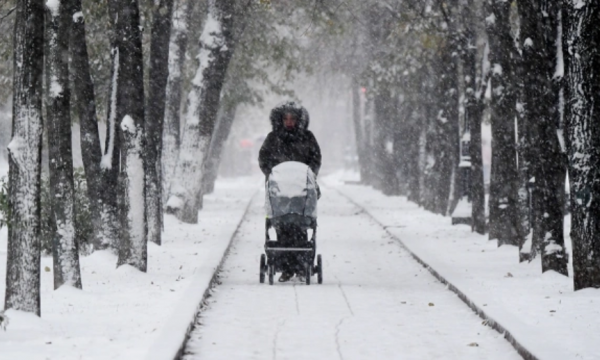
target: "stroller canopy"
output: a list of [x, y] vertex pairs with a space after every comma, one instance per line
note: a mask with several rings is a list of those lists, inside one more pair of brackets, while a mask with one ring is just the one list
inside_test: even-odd
[[281, 163], [273, 168], [266, 184], [266, 194], [265, 209], [268, 217], [273, 218], [288, 214], [295, 214], [313, 218], [317, 218], [317, 201], [316, 178], [310, 167], [303, 163], [292, 161]]

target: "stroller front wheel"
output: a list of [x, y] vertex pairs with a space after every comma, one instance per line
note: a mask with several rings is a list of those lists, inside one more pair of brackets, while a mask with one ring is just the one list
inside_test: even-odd
[[271, 285], [275, 284], [274, 283], [275, 265], [269, 265], [268, 268], [268, 274], [269, 284]]
[[322, 284], [323, 278], [323, 272], [322, 259], [320, 254], [318, 255], [317, 256], [317, 276], [318, 284]]
[[266, 258], [265, 254], [261, 254], [260, 263], [260, 278], [259, 276], [260, 283], [264, 283], [265, 279], [265, 274], [267, 270], [266, 262]]
[[308, 263], [305, 266], [305, 277], [306, 285], [310, 285], [311, 281], [312, 271], [312, 265]]

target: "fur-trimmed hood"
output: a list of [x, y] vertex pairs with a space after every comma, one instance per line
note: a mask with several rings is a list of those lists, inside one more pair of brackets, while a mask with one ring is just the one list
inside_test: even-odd
[[279, 131], [283, 129], [283, 125], [282, 120], [285, 113], [290, 113], [295, 114], [298, 120], [297, 127], [301, 130], [307, 130], [310, 122], [309, 113], [304, 107], [297, 103], [293, 101], [288, 101], [278, 105], [271, 110], [270, 116], [270, 120], [272, 127], [272, 131]]

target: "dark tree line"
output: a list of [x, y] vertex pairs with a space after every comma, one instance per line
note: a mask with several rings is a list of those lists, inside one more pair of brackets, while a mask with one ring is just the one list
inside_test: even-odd
[[[572, 214], [571, 238], [575, 289], [599, 286], [600, 271], [596, 192], [596, 160], [599, 147], [595, 131], [596, 103], [592, 99], [597, 91], [598, 31], [591, 23], [598, 15], [598, 5], [590, 3], [557, 2], [548, 0], [478, 1], [469, 0], [425, 1], [398, 0], [383, 2], [355, 2], [334, 15], [326, 15], [325, 22], [343, 18], [351, 30], [347, 42], [337, 45], [345, 55], [354, 54], [356, 46], [368, 55], [359, 59], [343, 71], [351, 76], [353, 116], [361, 180], [387, 194], [401, 194], [432, 212], [451, 216], [454, 210], [467, 204], [471, 213], [467, 220], [475, 231], [497, 240], [499, 246], [506, 244], [518, 246], [520, 262], [541, 257], [542, 271], [552, 270], [567, 276], [568, 255], [565, 250], [564, 217], [569, 209]], [[489, 190], [484, 185], [481, 130], [483, 122], [489, 122], [492, 130]], [[565, 194], [565, 178], [570, 178], [570, 193]], [[485, 191], [490, 194], [486, 212]]]

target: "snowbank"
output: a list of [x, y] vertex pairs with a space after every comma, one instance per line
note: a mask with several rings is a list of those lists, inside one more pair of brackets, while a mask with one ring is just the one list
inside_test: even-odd
[[[427, 212], [402, 197], [387, 197], [369, 187], [343, 184], [341, 173], [325, 179], [325, 183], [333, 186], [358, 205], [364, 208], [375, 220], [381, 224], [410, 251], [453, 289], [481, 316], [488, 319], [488, 324], [497, 327], [517, 347], [522, 346], [522, 355], [530, 354], [531, 358], [548, 360], [581, 359], [589, 360], [598, 359], [600, 352], [600, 343], [594, 335], [600, 333], [600, 289], [590, 289], [574, 292], [571, 277], [567, 278], [554, 272], [541, 273], [541, 265], [539, 257], [532, 262], [518, 263], [518, 248], [511, 246], [497, 247], [497, 241], [489, 241], [487, 237], [471, 232], [470, 226], [464, 225], [451, 226], [451, 219]], [[565, 231], [567, 251], [571, 251], [571, 243], [568, 237], [569, 221], [568, 217]]]
[[[99, 251], [81, 259], [83, 290], [66, 287], [53, 291], [52, 257], [42, 258], [42, 318], [13, 311], [7, 311], [10, 322], [6, 332], [0, 331], [0, 359], [142, 359], [150, 354], [152, 359], [172, 359], [182, 343], [195, 312], [245, 212], [251, 198], [263, 184], [257, 178], [226, 181], [217, 181], [215, 193], [205, 197], [204, 206], [197, 225], [182, 224], [171, 216], [166, 216], [163, 246], [148, 244], [148, 273], [142, 273], [128, 266], [116, 267], [116, 256], [108, 251]], [[0, 232], [0, 279], [5, 279], [7, 232], [5, 227]], [[4, 299], [5, 283], [0, 281], [0, 297]]]

